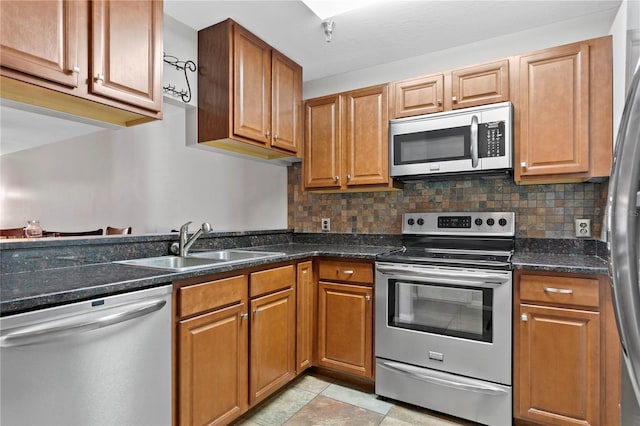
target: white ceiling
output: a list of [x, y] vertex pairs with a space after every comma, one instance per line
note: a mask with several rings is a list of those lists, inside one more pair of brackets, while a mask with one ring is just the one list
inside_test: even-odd
[[254, 1], [164, 0], [164, 12], [168, 15], [196, 30], [200, 30], [230, 17], [268, 43], [303, 66], [303, 80], [308, 81], [399, 60], [561, 21], [618, 8], [621, 0], [538, 0], [534, 1], [510, 0], [497, 1], [491, 0], [470, 1], [446, 0], [391, 0], [333, 17], [335, 27], [331, 43], [325, 41], [320, 19], [299, 0], [271, 1]]

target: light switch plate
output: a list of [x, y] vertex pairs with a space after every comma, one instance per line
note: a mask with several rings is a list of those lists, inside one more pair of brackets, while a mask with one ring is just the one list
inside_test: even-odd
[[330, 219], [328, 218], [322, 218], [321, 221], [321, 230], [325, 232], [329, 232], [330, 230]]
[[591, 219], [575, 219], [575, 236], [578, 238], [588, 238], [592, 236], [591, 225]]

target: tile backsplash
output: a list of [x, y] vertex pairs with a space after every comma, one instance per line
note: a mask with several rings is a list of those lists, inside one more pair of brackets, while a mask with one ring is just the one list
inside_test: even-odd
[[473, 177], [405, 183], [403, 190], [378, 192], [326, 193], [306, 192], [302, 190], [302, 169], [299, 163], [288, 167], [288, 226], [298, 232], [321, 232], [321, 218], [331, 218], [331, 232], [371, 234], [401, 234], [401, 216], [405, 212], [476, 211], [514, 211], [516, 215], [517, 238], [575, 238], [574, 220], [578, 218], [592, 219], [592, 239], [599, 239], [605, 209], [608, 183], [583, 183], [515, 186], [512, 176]]

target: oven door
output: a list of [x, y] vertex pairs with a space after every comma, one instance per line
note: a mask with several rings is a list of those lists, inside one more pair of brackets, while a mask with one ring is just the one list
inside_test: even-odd
[[376, 267], [376, 326], [375, 351], [377, 357], [507, 385], [511, 385], [512, 273], [508, 271], [377, 262]]

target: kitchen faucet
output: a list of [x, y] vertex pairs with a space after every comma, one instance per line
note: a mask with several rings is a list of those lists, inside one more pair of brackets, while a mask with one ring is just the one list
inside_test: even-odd
[[192, 246], [196, 239], [204, 233], [209, 233], [212, 229], [210, 224], [206, 222], [202, 224], [200, 229], [199, 229], [189, 238], [187, 237], [189, 225], [193, 222], [189, 221], [181, 226], [179, 236], [179, 242], [171, 244], [171, 250], [174, 254], [178, 254], [181, 258], [187, 256], [189, 248]]

